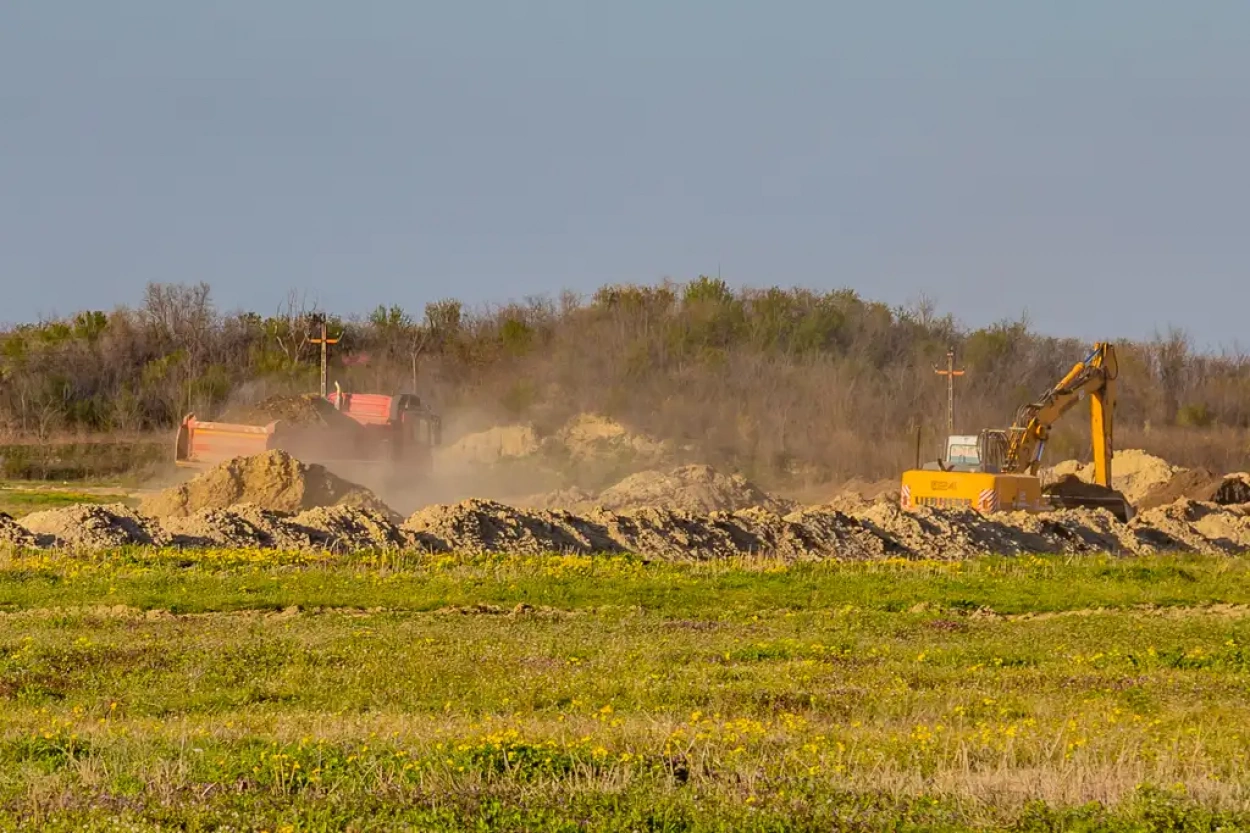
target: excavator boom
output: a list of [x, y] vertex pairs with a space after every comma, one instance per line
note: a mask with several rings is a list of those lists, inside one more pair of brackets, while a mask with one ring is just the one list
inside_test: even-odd
[[1099, 342], [1085, 359], [1077, 364], [1039, 400], [1020, 409], [1011, 429], [1005, 471], [1036, 475], [1044, 448], [1054, 423], [1088, 396], [1091, 406], [1091, 434], [1094, 453], [1095, 479], [1098, 485], [1110, 488], [1115, 384], [1119, 369], [1114, 349], [1110, 343]]

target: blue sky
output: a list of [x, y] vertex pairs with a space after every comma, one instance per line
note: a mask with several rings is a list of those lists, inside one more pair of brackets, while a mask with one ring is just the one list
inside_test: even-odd
[[1043, 331], [1086, 338], [1140, 337], [1170, 325], [1186, 328], [1204, 345], [1246, 345], [1250, 115], [1250, 4], [1231, 2], [751, 2], [692, 0], [462, 2], [267, 0], [172, 3], [167, 0], [8, 0], [0, 11], [0, 272], [4, 285], [3, 321], [137, 302], [147, 281], [209, 281], [221, 306], [271, 311], [295, 288], [336, 312], [364, 312], [381, 302], [413, 308], [448, 295], [479, 303], [718, 271], [733, 285], [851, 287], [872, 298], [900, 304], [926, 295], [970, 325], [1027, 315]]

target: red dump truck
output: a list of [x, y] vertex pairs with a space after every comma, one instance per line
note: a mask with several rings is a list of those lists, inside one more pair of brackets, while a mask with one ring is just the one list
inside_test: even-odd
[[306, 462], [366, 464], [390, 463], [409, 468], [424, 469], [429, 465], [433, 447], [441, 443], [441, 419], [412, 394], [391, 395], [336, 392], [326, 397], [304, 397], [305, 401], [318, 400], [323, 412], [320, 419], [309, 421], [278, 418], [264, 423], [224, 422], [199, 420], [193, 413], [184, 416], [176, 436], [175, 463], [180, 466], [196, 468], [209, 467], [238, 456], [248, 456], [272, 449], [281, 449]]

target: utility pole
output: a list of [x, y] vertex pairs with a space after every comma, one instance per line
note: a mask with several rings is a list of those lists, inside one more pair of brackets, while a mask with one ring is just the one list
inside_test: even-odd
[[945, 369], [935, 367], [935, 374], [947, 377], [948, 396], [947, 401], [947, 431], [948, 437], [954, 433], [954, 380], [956, 376], [964, 376], [964, 369], [956, 370], [954, 362], [955, 358], [955, 353], [952, 345], [946, 353], [947, 365]]
[[340, 343], [341, 337], [332, 339], [328, 338], [326, 317], [324, 313], [317, 313], [312, 316], [312, 322], [320, 327], [320, 337], [310, 339], [311, 343], [320, 344], [320, 395], [325, 398], [328, 392], [328, 345]]

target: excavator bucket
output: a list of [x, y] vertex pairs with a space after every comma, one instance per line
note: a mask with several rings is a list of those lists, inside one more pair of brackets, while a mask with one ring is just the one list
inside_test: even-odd
[[1116, 490], [1080, 480], [1076, 475], [1067, 475], [1061, 479], [1043, 488], [1043, 498], [1049, 506], [1055, 508], [1065, 508], [1106, 509], [1121, 521], [1126, 523], [1133, 515], [1132, 507], [1122, 493]]
[[274, 447], [277, 425], [277, 421], [264, 425], [254, 425], [201, 421], [192, 414], [185, 417], [179, 427], [176, 440], [175, 463], [179, 466], [197, 468], [215, 465], [238, 456], [247, 456], [261, 453]]

